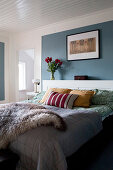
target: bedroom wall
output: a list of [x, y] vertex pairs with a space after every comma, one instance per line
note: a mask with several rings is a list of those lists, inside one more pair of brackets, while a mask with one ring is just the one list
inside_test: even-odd
[[13, 43], [15, 48], [13, 49], [15, 50], [12, 50], [14, 55], [13, 60], [14, 60], [15, 68], [13, 65], [13, 71], [15, 74], [12, 78], [14, 83], [13, 83], [15, 87], [14, 88], [13, 92], [15, 95], [9, 100], [12, 101], [19, 101], [19, 92], [18, 88], [19, 90], [18, 73], [18, 63], [19, 51], [21, 50], [34, 49], [34, 78], [39, 79], [41, 79], [41, 56], [40, 58], [41, 54], [41, 37], [40, 32], [37, 28], [36, 30], [34, 30], [18, 33], [14, 33], [12, 37], [12, 43]]
[[[2, 54], [2, 61], [0, 61], [1, 62], [0, 65], [0, 103], [4, 103], [9, 102], [9, 33], [5, 31], [0, 31], [0, 43], [1, 41], [3, 46], [4, 43], [4, 59]], [[1, 52], [3, 53], [3, 47], [2, 47], [2, 51], [0, 51]]]
[[[10, 69], [10, 101], [18, 101], [19, 98], [17, 97], [19, 96], [18, 91], [18, 78], [17, 76], [18, 72], [17, 68], [18, 62], [18, 51], [22, 49], [26, 49], [33, 48], [35, 49], [35, 70], [34, 75], [35, 73], [35, 78], [40, 78], [41, 80], [41, 66], [44, 66], [41, 63], [42, 53], [41, 55], [42, 44], [41, 40], [42, 40], [41, 36], [60, 32], [73, 29], [82, 27], [86, 26], [100, 23], [108, 21], [113, 20], [113, 8], [109, 8], [111, 9], [106, 9], [101, 11], [95, 12], [94, 13], [82, 16], [76, 18], [76, 17], [52, 24], [36, 29], [29, 31], [20, 33], [16, 33], [11, 36], [10, 45], [11, 43], [10, 51], [11, 55], [10, 56], [10, 61], [9, 65]], [[51, 78], [50, 77], [49, 73], [48, 76], [45, 78], [47, 79]], [[47, 76], [47, 71], [44, 71], [43, 74], [45, 73]]]
[[5, 90], [4, 85], [4, 43], [0, 42], [0, 101], [3, 100], [4, 100], [4, 91], [5, 93], [4, 88]]
[[[88, 75], [89, 79], [94, 79], [99, 80], [97, 79], [104, 80], [113, 80], [113, 64], [112, 66], [113, 60], [113, 21], [108, 21], [110, 22], [99, 23], [101, 24], [96, 24], [84, 27], [82, 27], [70, 30], [57, 33], [43, 36], [42, 39], [42, 80], [45, 80], [50, 79], [50, 73], [46, 71], [47, 69], [47, 63], [45, 62], [45, 58], [49, 56], [49, 57], [53, 57], [53, 59], [60, 58], [63, 62], [62, 70], [58, 71], [56, 71], [55, 76], [56, 79], [69, 80], [70, 78], [70, 80], [74, 79], [75, 74], [76, 75]], [[100, 31], [100, 59], [85, 60], [73, 61], [67, 61], [66, 56], [66, 36], [72, 34], [94, 30], [96, 30], [99, 29]]]

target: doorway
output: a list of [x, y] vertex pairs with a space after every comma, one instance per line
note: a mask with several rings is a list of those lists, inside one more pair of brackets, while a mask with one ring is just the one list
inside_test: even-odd
[[18, 75], [19, 79], [19, 101], [26, 100], [27, 96], [26, 98], [26, 92], [32, 92], [34, 88], [32, 81], [33, 78], [34, 80], [34, 49], [28, 49], [24, 50], [20, 50], [19, 53], [19, 61], [18, 65], [19, 69], [19, 77]]

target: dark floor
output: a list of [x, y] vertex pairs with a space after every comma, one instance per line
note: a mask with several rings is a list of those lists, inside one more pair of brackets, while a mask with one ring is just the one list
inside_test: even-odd
[[89, 166], [86, 166], [88, 167], [84, 169], [91, 170], [113, 170], [113, 141], [111, 140], [100, 153]]
[[76, 154], [71, 157], [71, 160], [69, 157], [69, 161], [67, 158], [68, 167], [68, 170], [113, 170], [113, 138], [107, 138], [105, 135], [101, 134], [96, 138], [95, 138], [90, 142], [85, 145], [85, 147], [82, 147]]

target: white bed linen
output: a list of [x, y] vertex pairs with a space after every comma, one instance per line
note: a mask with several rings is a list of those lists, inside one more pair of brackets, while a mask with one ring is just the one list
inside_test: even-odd
[[67, 170], [66, 157], [69, 156], [74, 153], [85, 143], [90, 139], [100, 132], [102, 129], [102, 120], [101, 116], [97, 113], [86, 111], [77, 111], [69, 109], [64, 109], [51, 106], [45, 106], [46, 108], [51, 110], [59, 114], [59, 115], [63, 117], [66, 122], [67, 126], [67, 131], [63, 132], [57, 130], [52, 127], [38, 127], [35, 129], [29, 131], [18, 137], [10, 146], [11, 149], [20, 155], [20, 165], [18, 165], [18, 169], [25, 170]]

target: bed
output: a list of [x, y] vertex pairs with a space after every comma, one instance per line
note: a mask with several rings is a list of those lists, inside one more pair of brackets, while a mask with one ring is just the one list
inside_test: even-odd
[[[86, 143], [91, 139], [101, 132], [103, 128], [102, 123], [108, 116], [113, 114], [112, 108], [104, 105], [94, 106], [87, 109], [81, 108], [65, 109], [52, 106], [44, 105], [47, 109], [55, 112], [61, 116], [65, 121], [68, 127], [66, 131], [62, 132], [57, 130], [52, 127], [38, 127], [27, 132], [21, 135], [14, 141], [9, 145], [10, 149], [17, 153], [20, 157], [20, 161], [17, 167], [17, 170], [52, 170], [66, 170], [67, 166], [66, 157], [70, 156], [77, 151]], [[45, 80], [43, 83], [43, 90], [45, 91], [51, 87], [58, 87], [76, 89], [74, 88], [88, 89], [92, 89], [96, 88], [113, 90], [113, 81], [88, 81], [60, 80], [50, 81]], [[28, 102], [37, 103], [37, 99], [35, 97], [34, 100]]]

